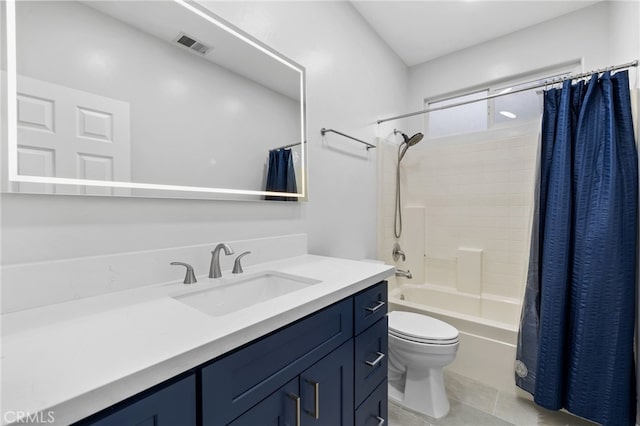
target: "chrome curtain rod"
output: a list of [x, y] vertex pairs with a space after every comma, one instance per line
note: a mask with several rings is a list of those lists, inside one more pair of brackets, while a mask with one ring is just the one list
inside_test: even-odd
[[[609, 67], [583, 73], [549, 80], [536, 85], [508, 92], [489, 95], [485, 97], [451, 104], [444, 106], [421, 110], [419, 111], [382, 119], [377, 120], [377, 124], [389, 121], [428, 113], [464, 105], [476, 102], [488, 100], [500, 97], [531, 90], [550, 85], [561, 83], [567, 80], [579, 79], [606, 72], [634, 67], [638, 67], [639, 60], [635, 60], [624, 64]], [[462, 97], [469, 94], [463, 94]]]
[[289, 148], [295, 146], [300, 145], [304, 143], [304, 144], [308, 143], [305, 141], [303, 142], [298, 142], [282, 146], [270, 149], [269, 151], [273, 151], [281, 149]]
[[368, 150], [372, 148], [376, 148], [376, 146], [364, 141], [348, 135], [336, 130], [332, 129], [321, 128], [321, 133], [323, 137], [327, 132], [330, 132], [338, 134], [342, 136], [353, 140], [363, 144], [366, 145], [366, 149]]

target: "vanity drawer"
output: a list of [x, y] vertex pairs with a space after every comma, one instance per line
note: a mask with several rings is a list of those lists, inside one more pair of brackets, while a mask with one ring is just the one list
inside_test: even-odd
[[364, 332], [355, 338], [355, 366], [354, 370], [355, 378], [355, 403], [356, 407], [361, 404], [374, 389], [386, 378], [387, 374], [388, 344], [388, 324], [387, 317], [385, 316]]
[[355, 426], [375, 426], [386, 425], [388, 420], [387, 380], [385, 380], [381, 383], [380, 383], [370, 396], [366, 400], [356, 411], [355, 418]]
[[387, 281], [383, 281], [378, 284], [371, 287], [358, 294], [354, 298], [354, 313], [355, 335], [359, 334], [377, 321], [385, 316], [387, 312], [388, 293], [387, 292]]
[[353, 321], [352, 299], [348, 298], [280, 330], [202, 368], [202, 405], [204, 425], [225, 425], [256, 404], [304, 370], [341, 345], [352, 337]]

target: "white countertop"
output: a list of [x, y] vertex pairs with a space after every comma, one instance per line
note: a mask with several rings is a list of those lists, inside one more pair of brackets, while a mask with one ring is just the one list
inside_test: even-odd
[[31, 414], [41, 412], [46, 420], [50, 411], [57, 425], [72, 423], [140, 392], [370, 286], [392, 275], [394, 268], [388, 265], [308, 255], [265, 263], [245, 268], [245, 276], [263, 271], [277, 271], [319, 280], [316, 284], [222, 316], [210, 316], [170, 297], [185, 291], [196, 291], [226, 284], [238, 278], [225, 270], [222, 280], [198, 277], [198, 283], [190, 285], [175, 282], [159, 284], [12, 313], [2, 316], [2, 424], [9, 424], [17, 410]]

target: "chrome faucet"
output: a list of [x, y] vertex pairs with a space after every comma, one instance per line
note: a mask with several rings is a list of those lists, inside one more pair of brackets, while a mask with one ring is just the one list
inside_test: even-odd
[[219, 278], [222, 276], [220, 264], [220, 251], [224, 249], [225, 255], [230, 255], [234, 254], [234, 252], [229, 245], [220, 242], [212, 252], [212, 257], [211, 261], [209, 274], [209, 278]]
[[408, 279], [412, 279], [412, 275], [410, 271], [411, 270], [408, 270], [396, 269], [395, 274], [395, 276], [402, 277], [404, 277]]

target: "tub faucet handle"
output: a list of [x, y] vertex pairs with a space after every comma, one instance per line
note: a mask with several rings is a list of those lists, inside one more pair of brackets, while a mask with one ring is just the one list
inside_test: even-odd
[[407, 259], [406, 258], [405, 254], [398, 243], [396, 242], [394, 245], [392, 253], [393, 259], [396, 262], [401, 258], [403, 262]]

